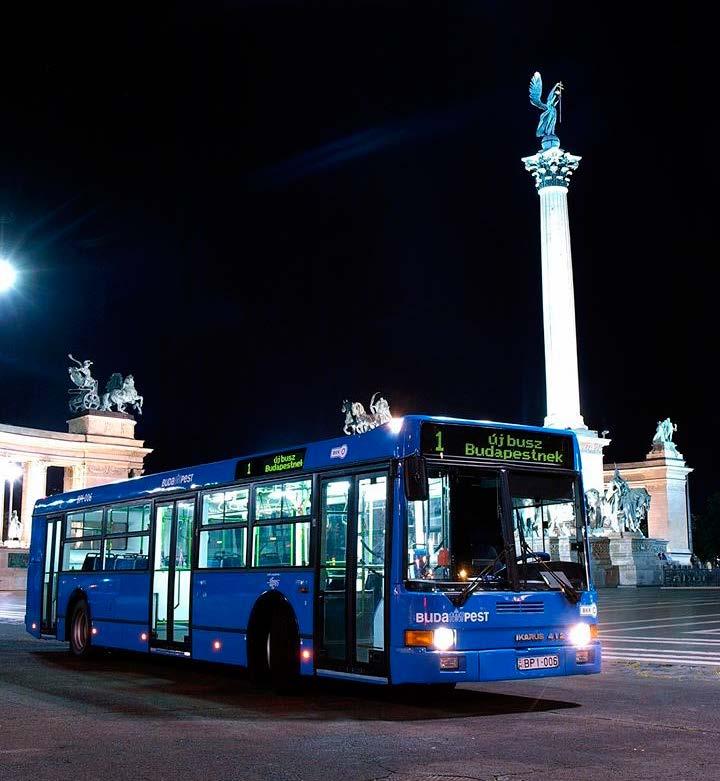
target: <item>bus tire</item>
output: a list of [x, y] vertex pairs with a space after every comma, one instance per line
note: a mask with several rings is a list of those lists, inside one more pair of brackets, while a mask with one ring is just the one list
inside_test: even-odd
[[88, 603], [83, 599], [79, 599], [74, 605], [71, 616], [69, 631], [70, 651], [71, 655], [77, 658], [86, 658], [90, 656], [92, 652], [91, 633], [91, 624]]
[[291, 616], [279, 611], [273, 611], [265, 648], [270, 680], [274, 689], [279, 692], [290, 692], [296, 687], [299, 680], [300, 667], [299, 658], [299, 639]]

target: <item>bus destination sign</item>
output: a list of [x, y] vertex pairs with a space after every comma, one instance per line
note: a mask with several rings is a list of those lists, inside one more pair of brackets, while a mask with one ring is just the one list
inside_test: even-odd
[[306, 449], [282, 452], [266, 456], [238, 461], [236, 468], [236, 479], [266, 476], [281, 473], [301, 470], [304, 466]]
[[573, 457], [573, 445], [571, 436], [524, 430], [473, 426], [432, 424], [423, 423], [421, 441], [422, 451], [425, 455], [444, 457], [460, 457], [474, 459], [490, 459], [510, 462], [544, 464], [570, 469], [574, 468]]

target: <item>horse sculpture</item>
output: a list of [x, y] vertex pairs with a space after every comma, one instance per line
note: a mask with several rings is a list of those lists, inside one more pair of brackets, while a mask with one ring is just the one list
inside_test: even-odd
[[126, 411], [125, 405], [129, 404], [134, 407], [138, 414], [142, 414], [143, 397], [137, 393], [135, 386], [133, 375], [129, 375], [123, 379], [121, 373], [113, 373], [107, 383], [106, 390], [102, 398], [102, 404], [100, 408], [103, 411], [110, 411], [113, 404], [116, 406], [118, 412], [125, 413]]
[[612, 479], [605, 488], [604, 494], [595, 489], [589, 489], [586, 494], [589, 528], [596, 535], [611, 532], [618, 534], [625, 532], [634, 533], [642, 533], [642, 525], [647, 523], [651, 496], [645, 488], [631, 488], [616, 470]]

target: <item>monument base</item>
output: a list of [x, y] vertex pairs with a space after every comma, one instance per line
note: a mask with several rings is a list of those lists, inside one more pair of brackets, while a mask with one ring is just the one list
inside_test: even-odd
[[29, 554], [27, 549], [4, 547], [0, 549], [0, 591], [22, 591], [26, 590], [27, 573]]
[[578, 562], [578, 557], [577, 550], [572, 550], [571, 539], [568, 537], [549, 537], [549, 552], [552, 561]]
[[668, 541], [625, 534], [625, 536], [595, 537], [590, 539], [591, 557], [591, 575], [597, 588], [626, 586], [662, 586], [662, 575], [663, 561], [659, 557], [659, 553], [666, 553]]
[[[674, 563], [690, 565], [691, 544], [689, 499], [687, 489], [688, 475], [694, 470], [687, 466], [682, 455], [672, 442], [655, 443], [643, 462], [622, 463], [615, 465], [622, 473], [630, 486], [634, 488], [645, 488], [649, 493], [651, 498], [647, 522], [647, 534], [649, 538], [668, 540], [668, 555]], [[611, 469], [605, 471], [606, 479], [611, 479]]]

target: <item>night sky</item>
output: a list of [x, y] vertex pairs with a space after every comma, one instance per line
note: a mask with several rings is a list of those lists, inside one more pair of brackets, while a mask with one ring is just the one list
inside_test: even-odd
[[155, 451], [146, 464], [150, 472], [335, 435], [342, 429], [341, 401], [383, 391], [396, 414], [422, 412], [539, 424], [545, 413], [538, 196], [519, 158], [537, 152], [537, 110], [529, 106], [526, 85], [537, 68], [547, 86], [564, 81], [562, 147], [584, 158], [569, 190], [578, 331], [582, 412], [590, 428], [611, 430], [606, 462], [643, 459], [658, 421], [668, 415], [678, 423], [677, 444], [692, 467], [693, 510], [718, 486], [715, 455], [720, 428], [716, 382], [718, 286], [713, 117], [717, 88], [709, 21], [675, 5], [672, 17], [652, 5], [497, 2], [214, 3], [64, 6], [55, 17], [38, 5], [26, 19], [3, 18], [0, 120], [0, 214], [6, 217], [4, 251], [22, 270], [17, 290], [0, 299], [0, 422], [65, 430], [68, 352], [91, 360], [102, 387], [112, 372], [132, 373], [147, 405], [136, 430]]

